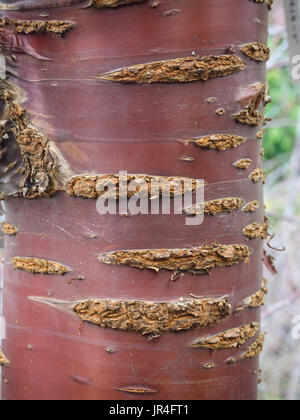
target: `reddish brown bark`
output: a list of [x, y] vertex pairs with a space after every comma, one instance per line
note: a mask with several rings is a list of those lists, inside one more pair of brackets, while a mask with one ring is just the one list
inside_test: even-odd
[[[244, 228], [256, 222], [264, 224], [262, 179], [252, 178], [262, 168], [261, 141], [256, 134], [262, 127], [265, 64], [245, 55], [240, 49], [244, 44], [254, 42], [267, 43], [267, 2], [260, 4], [247, 0], [164, 0], [155, 8], [151, 1], [113, 9], [85, 8], [88, 2], [72, 1], [53, 2], [58, 7], [43, 9], [50, 2], [34, 1], [1, 1], [1, 16], [22, 20], [54, 20], [72, 22], [75, 26], [60, 37], [51, 32], [16, 35], [15, 24], [3, 28], [2, 47], [7, 57], [9, 82], [21, 92], [21, 105], [26, 114], [21, 122], [10, 114], [4, 133], [10, 133], [2, 140], [1, 191], [5, 199], [6, 221], [17, 229], [16, 236], [6, 236], [4, 301], [7, 335], [2, 351], [11, 363], [3, 369], [2, 395], [4, 399], [232, 399], [237, 400], [256, 399], [259, 357], [243, 358], [252, 344], [258, 340], [258, 333], [246, 341], [239, 335], [229, 337], [236, 328], [252, 325], [260, 319], [260, 308], [241, 307], [246, 299], [261, 290], [263, 243], [260, 237], [249, 240], [243, 235]], [[185, 226], [185, 215], [99, 216], [94, 199], [68, 196], [61, 178], [57, 183], [54, 174], [57, 167], [54, 153], [63, 167], [60, 176], [87, 174], [117, 174], [121, 169], [131, 174], [147, 174], [156, 176], [202, 178], [206, 180], [205, 200], [218, 208], [213, 212], [207, 212], [202, 226]], [[217, 299], [225, 296], [232, 309], [206, 328], [191, 328], [183, 333], [167, 328], [160, 337], [149, 341], [132, 328], [107, 327], [85, 323], [72, 311], [72, 303], [96, 299], [105, 306], [112, 300], [120, 301], [124, 307], [133, 305], [136, 313], [146, 306], [135, 302], [174, 302], [194, 298], [190, 295]], [[250, 248], [251, 254], [235, 264], [216, 265], [211, 274], [195, 275], [188, 270], [175, 277], [167, 268], [156, 271], [137, 269], [135, 264], [103, 264], [98, 256], [122, 250], [165, 250], [163, 259], [171, 257], [168, 250], [204, 247], [215, 244], [228, 245], [215, 251], [214, 258], [221, 261], [233, 258], [235, 243]], [[143, 75], [138, 84], [104, 80], [100, 76], [127, 67], [188, 57], [192, 69], [176, 69], [176, 76], [185, 80], [171, 80], [167, 83], [143, 83]], [[210, 80], [194, 77], [203, 71], [190, 58], [209, 56], [236, 56], [246, 65]], [[236, 340], [239, 345], [214, 351], [197, 347], [193, 343], [219, 334], [225, 339]], [[38, 258], [44, 260], [29, 271], [10, 263], [14, 257]], [[53, 269], [53, 262], [73, 271], [62, 276], [46, 270]], [[3, 116], [18, 98], [2, 99]], [[35, 161], [25, 146], [38, 136], [33, 153], [40, 159]], [[28, 134], [20, 147], [15, 126]], [[24, 166], [24, 155], [30, 175], [10, 172]], [[255, 201], [255, 210], [242, 211], [240, 206]], [[236, 208], [230, 210], [228, 198], [241, 199]], [[171, 316], [165, 307], [154, 305], [165, 316]], [[244, 125], [232, 117], [242, 111]], [[248, 158], [246, 167], [239, 168], [235, 163]], [[223, 207], [215, 200], [227, 198]], [[5, 5], [19, 10], [7, 11]], [[192, 71], [194, 81], [187, 83]], [[6, 169], [15, 160], [15, 167]], [[170, 71], [163, 65], [162, 72]], [[224, 137], [206, 137], [218, 134]]]

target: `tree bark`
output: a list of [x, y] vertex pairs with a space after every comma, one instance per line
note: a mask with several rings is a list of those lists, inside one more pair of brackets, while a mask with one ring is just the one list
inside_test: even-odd
[[[7, 338], [3, 343], [4, 364], [2, 376], [2, 396], [4, 400], [63, 399], [253, 400], [257, 398], [258, 356], [263, 339], [258, 326], [265, 287], [262, 283], [263, 238], [267, 235], [264, 219], [261, 133], [266, 89], [267, 31], [268, 2], [241, 0], [180, 0], [108, 2], [94, 1], [15, 1], [1, 1], [1, 47], [7, 61], [7, 80], [1, 82], [2, 126], [0, 191], [4, 200], [6, 220], [4, 299]], [[117, 175], [121, 169], [129, 174], [205, 180], [204, 222], [199, 226], [185, 226], [186, 215], [99, 215], [96, 209], [97, 192], [95, 186], [103, 174]]]

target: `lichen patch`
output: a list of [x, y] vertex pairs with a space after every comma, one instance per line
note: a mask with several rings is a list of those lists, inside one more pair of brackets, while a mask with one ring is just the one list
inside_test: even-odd
[[101, 263], [120, 266], [127, 266], [139, 269], [149, 269], [157, 272], [164, 270], [199, 273], [208, 273], [212, 268], [223, 267], [229, 267], [246, 260], [251, 255], [251, 251], [247, 246], [241, 245], [214, 245], [188, 249], [168, 249], [146, 250], [138, 250], [118, 251], [98, 256]]
[[71, 269], [59, 263], [43, 259], [26, 257], [16, 257], [11, 259], [11, 263], [16, 269], [25, 271], [29, 273], [35, 274], [52, 275], [62, 275], [72, 271]]
[[236, 349], [244, 344], [250, 339], [256, 335], [260, 328], [259, 323], [250, 323], [252, 324], [232, 329], [226, 331], [210, 337], [196, 339], [193, 343], [193, 346], [203, 349], [217, 350], [228, 349]]
[[106, 328], [111, 328], [126, 331], [131, 331], [139, 333], [143, 335], [160, 335], [167, 332], [175, 332], [186, 331], [195, 328], [204, 328], [212, 326], [227, 317], [231, 313], [231, 308], [226, 299], [205, 299], [201, 300], [183, 299], [177, 302], [158, 302], [132, 301], [98, 300], [86, 300], [74, 305], [73, 310], [81, 320]]
[[239, 57], [232, 55], [224, 55], [220, 56], [188, 57], [135, 65], [97, 76], [98, 79], [125, 83], [183, 83], [199, 81], [205, 81], [212, 78], [228, 76], [243, 70], [245, 66], [244, 62]]
[[213, 134], [215, 135], [210, 135], [199, 138], [192, 139], [192, 142], [197, 146], [206, 149], [221, 151], [224, 151], [232, 148], [236, 148], [245, 142], [246, 138], [230, 134]]
[[6, 222], [3, 222], [1, 225], [1, 229], [3, 234], [7, 235], [12, 236], [16, 235], [18, 233], [18, 229], [11, 224]]
[[245, 55], [253, 60], [260, 62], [265, 62], [269, 60], [270, 58], [270, 48], [266, 45], [262, 43], [258, 42], [252, 42], [250, 43], [244, 44], [240, 49]]
[[244, 204], [244, 200], [240, 198], [234, 197], [229, 197], [208, 201], [203, 204], [199, 204], [189, 208], [185, 209], [185, 213], [190, 216], [203, 214], [208, 215], [217, 215], [223, 213], [229, 213], [238, 210]]

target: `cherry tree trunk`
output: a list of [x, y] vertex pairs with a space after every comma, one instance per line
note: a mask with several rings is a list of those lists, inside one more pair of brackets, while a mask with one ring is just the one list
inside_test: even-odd
[[[76, 399], [143, 400], [256, 400], [259, 372], [258, 359], [264, 336], [260, 330], [260, 310], [266, 288], [262, 278], [263, 239], [267, 236], [267, 223], [264, 217], [262, 156], [263, 114], [267, 94], [265, 63], [270, 55], [266, 45], [269, 1], [233, 0], [96, 0], [86, 1], [2, 0], [0, 4], [1, 52], [6, 61], [6, 79], [1, 80], [1, 99], [0, 190], [5, 210], [5, 263], [3, 300], [6, 334], [1, 354], [2, 374], [2, 398], [6, 400]], [[150, 182], [159, 183], [189, 179], [194, 193], [197, 179], [205, 179], [205, 204], [186, 208], [184, 214], [99, 214], [96, 206], [105, 177], [116, 183], [117, 199], [124, 198], [118, 178], [119, 171], [127, 171], [129, 179], [144, 184], [146, 197], [150, 196]], [[202, 212], [205, 216], [202, 224], [185, 223]], [[179, 191], [175, 188], [170, 192], [173, 200]]]

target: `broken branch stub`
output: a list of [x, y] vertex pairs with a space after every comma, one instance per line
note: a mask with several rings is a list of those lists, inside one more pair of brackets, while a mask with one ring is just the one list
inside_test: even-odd
[[191, 57], [179, 58], [163, 61], [135, 65], [97, 76], [97, 79], [126, 83], [136, 83], [140, 84], [147, 83], [183, 83], [199, 81], [205, 81], [214, 78], [227, 76], [243, 70], [245, 66], [244, 62], [239, 57], [231, 55], [223, 55], [221, 56]]
[[126, 251], [118, 251], [105, 254], [99, 256], [99, 261], [106, 264], [112, 265], [123, 266], [123, 265], [139, 269], [148, 269], [158, 272], [162, 270], [177, 271], [197, 273], [208, 273], [211, 269], [219, 267], [229, 267], [246, 260], [251, 254], [251, 249], [244, 245], [217, 245], [207, 246], [191, 249], [132, 250]]

